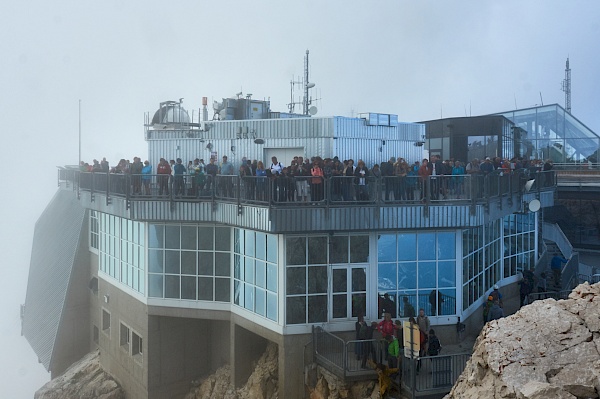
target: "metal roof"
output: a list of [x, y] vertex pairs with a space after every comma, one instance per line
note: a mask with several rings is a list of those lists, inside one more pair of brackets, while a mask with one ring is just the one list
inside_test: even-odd
[[38, 220], [35, 227], [23, 321], [23, 334], [46, 369], [50, 368], [59, 326], [63, 312], [77, 249], [81, 238], [81, 231], [85, 214], [85, 210], [81, 205], [76, 195], [66, 190], [59, 190]]

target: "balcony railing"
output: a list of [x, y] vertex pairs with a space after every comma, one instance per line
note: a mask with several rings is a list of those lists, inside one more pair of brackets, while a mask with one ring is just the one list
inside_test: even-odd
[[520, 170], [512, 173], [493, 172], [487, 175], [441, 175], [424, 178], [413, 176], [398, 177], [366, 178], [335, 176], [329, 178], [305, 176], [282, 176], [274, 177], [258, 176], [242, 177], [234, 175], [209, 175], [199, 178], [189, 175], [139, 175], [115, 173], [82, 172], [76, 169], [60, 168], [58, 175], [59, 184], [65, 182], [78, 192], [90, 192], [93, 200], [95, 194], [104, 195], [108, 204], [111, 197], [126, 198], [128, 207], [131, 201], [221, 201], [268, 206], [287, 206], [318, 205], [322, 206], [351, 205], [363, 206], [367, 205], [432, 204], [447, 202], [474, 204], [488, 201], [492, 198], [522, 193], [528, 181], [533, 180], [529, 191], [539, 191], [556, 187], [556, 177], [554, 171], [529, 173]]

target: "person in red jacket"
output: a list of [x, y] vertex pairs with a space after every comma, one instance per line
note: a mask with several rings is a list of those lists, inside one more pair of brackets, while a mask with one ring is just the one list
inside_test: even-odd
[[161, 158], [158, 166], [157, 167], [157, 174], [161, 176], [158, 177], [159, 187], [159, 195], [163, 195], [163, 191], [167, 195], [169, 195], [169, 187], [168, 189], [170, 174], [171, 176], [171, 168], [165, 158]]

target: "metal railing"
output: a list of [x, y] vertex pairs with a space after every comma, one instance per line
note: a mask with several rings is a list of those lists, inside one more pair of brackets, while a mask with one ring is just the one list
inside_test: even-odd
[[460, 353], [456, 354], [448, 354], [433, 356], [429, 356], [411, 359], [403, 356], [402, 363], [402, 382], [408, 392], [415, 392], [417, 397], [421, 393], [429, 393], [438, 392], [440, 393], [449, 392], [463, 371], [469, 358], [471, 357], [471, 353]]
[[553, 171], [530, 173], [523, 171], [508, 173], [495, 171], [487, 175], [441, 175], [422, 178], [417, 176], [372, 177], [334, 176], [328, 178], [307, 176], [292, 176], [282, 175], [275, 177], [260, 176], [212, 175], [194, 176], [190, 175], [128, 174], [116, 173], [82, 172], [74, 168], [59, 168], [58, 181], [73, 185], [73, 190], [105, 195], [108, 203], [113, 196], [125, 198], [129, 201], [199, 201], [214, 200], [275, 206], [319, 205], [323, 206], [338, 205], [377, 205], [435, 203], [446, 201], [471, 203], [486, 202], [491, 198], [522, 193], [527, 180], [535, 180], [530, 191], [549, 189], [556, 186], [556, 177]]

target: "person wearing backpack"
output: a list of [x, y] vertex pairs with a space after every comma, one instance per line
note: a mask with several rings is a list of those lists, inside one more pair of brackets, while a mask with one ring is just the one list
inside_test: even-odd
[[438, 356], [442, 348], [439, 339], [435, 334], [435, 330], [431, 329], [429, 331], [429, 339], [427, 352], [428, 356]]

